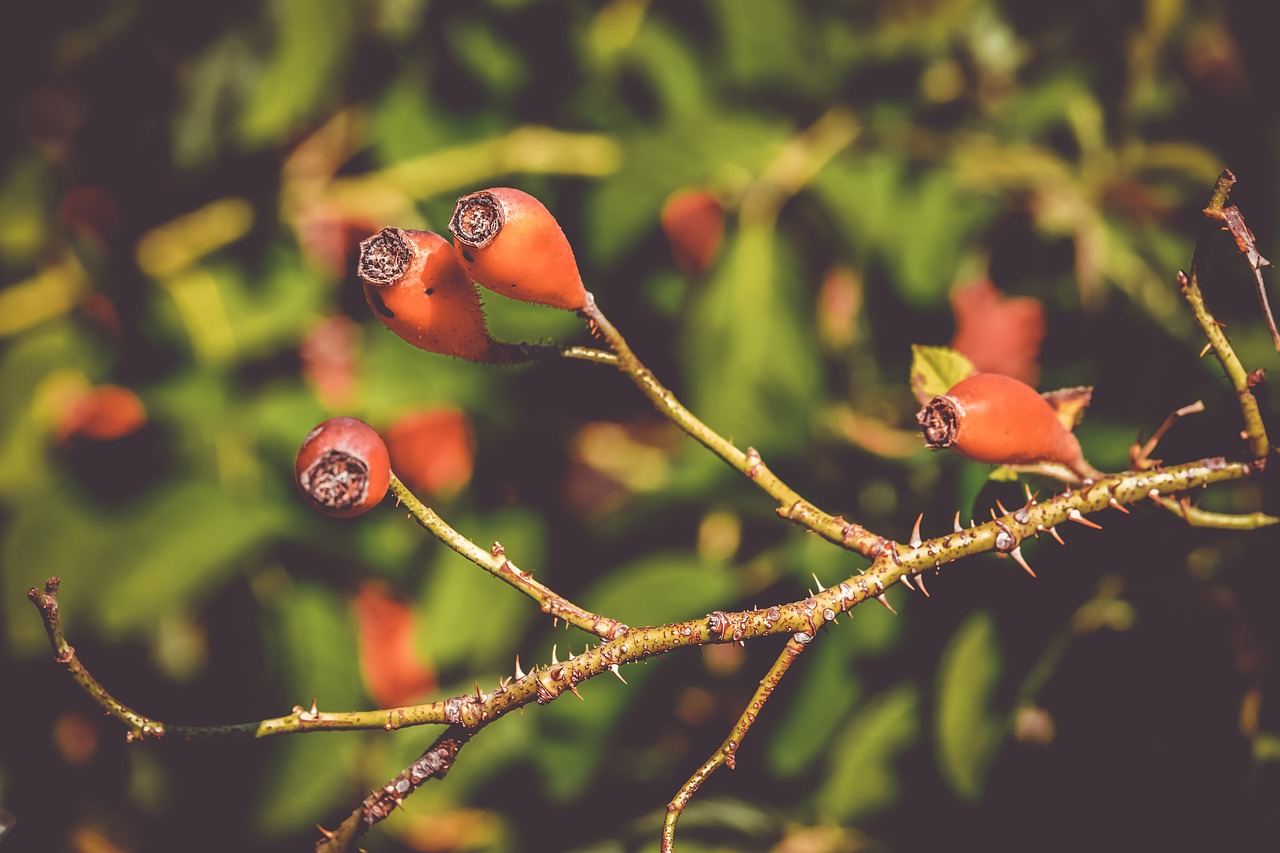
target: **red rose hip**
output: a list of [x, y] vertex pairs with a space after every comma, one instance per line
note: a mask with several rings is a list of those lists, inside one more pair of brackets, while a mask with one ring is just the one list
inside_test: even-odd
[[336, 417], [325, 421], [311, 431], [303, 441], [295, 462], [295, 480], [308, 503], [319, 512], [333, 517], [346, 518], [364, 514], [378, 504], [387, 492], [390, 476], [390, 464], [387, 448], [377, 432], [362, 420], [349, 417]]
[[510, 298], [568, 310], [579, 310], [585, 305], [586, 293], [571, 246], [557, 222], [545, 206], [533, 196], [513, 188], [493, 188], [462, 197], [458, 200], [449, 224], [458, 261], [475, 282], [488, 289]]
[[1052, 405], [1026, 383], [1001, 374], [976, 373], [956, 384], [945, 394], [934, 397], [917, 416], [929, 447], [935, 449], [951, 448], [970, 459], [991, 464], [1028, 465], [1051, 463], [1065, 466], [1082, 479], [1097, 479], [1101, 474], [1085, 461], [1075, 435], [1061, 423]]

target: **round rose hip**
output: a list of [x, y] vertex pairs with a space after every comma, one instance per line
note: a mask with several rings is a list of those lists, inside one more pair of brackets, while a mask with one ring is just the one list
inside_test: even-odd
[[374, 429], [359, 419], [348, 417], [336, 417], [325, 421], [311, 431], [303, 441], [295, 462], [295, 479], [304, 497], [313, 508], [326, 515], [342, 518], [358, 516], [370, 510], [380, 502], [388, 488], [390, 476], [389, 456], [385, 444]]

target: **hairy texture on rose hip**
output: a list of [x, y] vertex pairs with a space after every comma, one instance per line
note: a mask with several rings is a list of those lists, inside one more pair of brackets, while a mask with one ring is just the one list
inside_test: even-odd
[[454, 237], [454, 247], [458, 261], [473, 281], [490, 290], [513, 299], [569, 310], [579, 310], [585, 305], [586, 293], [571, 246], [555, 219], [542, 203], [532, 196], [514, 188], [493, 188], [459, 198], [448, 226]]

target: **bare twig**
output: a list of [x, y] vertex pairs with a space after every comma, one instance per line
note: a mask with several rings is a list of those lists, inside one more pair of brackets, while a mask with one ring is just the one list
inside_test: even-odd
[[813, 639], [813, 635], [806, 632], [799, 632], [788, 639], [781, 653], [760, 683], [747, 706], [721, 745], [691, 776], [668, 805], [661, 838], [661, 853], [672, 853], [674, 846], [674, 836], [676, 824], [691, 799], [710, 775], [722, 765], [726, 765], [732, 770], [735, 766], [737, 750], [765, 704], [794, 661]]
[[1145, 444], [1140, 446], [1135, 443], [1130, 451], [1130, 466], [1132, 470], [1146, 470], [1160, 464], [1160, 460], [1152, 460], [1151, 456], [1162, 437], [1174, 423], [1187, 415], [1204, 411], [1203, 401], [1196, 401], [1195, 403], [1184, 406], [1171, 413]]
[[626, 626], [615, 620], [588, 612], [555, 593], [509, 560], [500, 544], [496, 542], [489, 551], [482, 548], [450, 526], [431, 509], [424, 504], [393, 474], [390, 481], [390, 489], [418, 523], [459, 554], [536, 601], [543, 612], [599, 637], [612, 638], [625, 630]]
[[470, 740], [478, 729], [468, 730], [458, 726], [452, 726], [444, 731], [423, 754], [398, 775], [373, 792], [333, 831], [319, 827], [322, 837], [316, 844], [316, 853], [342, 853], [349, 850], [367, 831], [390, 815], [404, 800], [426, 782], [432, 779], [443, 779], [452, 768], [458, 753]]
[[[1208, 253], [1209, 235], [1205, 235], [1197, 243], [1192, 260], [1189, 275], [1179, 272], [1178, 280], [1185, 298], [1236, 392], [1245, 425], [1244, 437], [1253, 458], [1263, 463], [1270, 452], [1270, 445], [1249, 377], [1229, 343], [1218, 322], [1208, 310], [1199, 283], [1200, 274], [1203, 264], [1201, 259]], [[1236, 178], [1230, 171], [1223, 171], [1218, 178], [1209, 204], [1203, 212], [1212, 220], [1224, 220], [1223, 207]]]

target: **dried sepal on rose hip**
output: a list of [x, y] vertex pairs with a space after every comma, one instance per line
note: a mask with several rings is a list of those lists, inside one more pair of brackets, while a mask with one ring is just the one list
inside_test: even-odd
[[458, 264], [451, 246], [443, 236], [430, 232], [397, 228], [385, 228], [360, 244], [360, 255], [357, 272], [363, 283], [366, 300], [380, 321], [402, 339], [423, 350], [481, 362], [490, 361], [492, 344], [477, 290]]
[[459, 262], [474, 281], [487, 289], [514, 299], [569, 310], [579, 310], [585, 305], [586, 293], [571, 246], [556, 220], [543, 204], [532, 196], [517, 189], [502, 187], [488, 189], [462, 197], [457, 202], [449, 224]]
[[1077, 438], [1061, 421], [1053, 406], [1033, 388], [1020, 380], [999, 374], [975, 373], [955, 384], [946, 394], [935, 396], [917, 415], [928, 446], [933, 449], [950, 448], [970, 459], [990, 464], [1031, 466], [1048, 464], [1064, 466], [1077, 478], [1095, 480], [1103, 476], [1085, 460]]
[[325, 515], [341, 518], [355, 517], [369, 511], [381, 501], [388, 489], [390, 477], [389, 455], [385, 444], [376, 431], [364, 421], [350, 417], [335, 417], [325, 421], [312, 430], [304, 439], [295, 461], [295, 481], [309, 505]]

